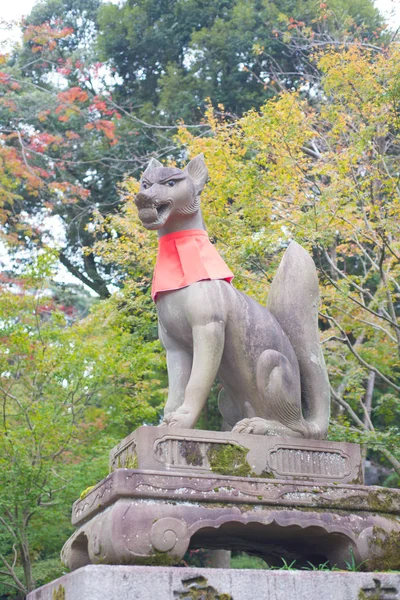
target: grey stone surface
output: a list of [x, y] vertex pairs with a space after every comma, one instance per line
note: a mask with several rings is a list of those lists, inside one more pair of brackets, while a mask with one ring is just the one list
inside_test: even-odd
[[274, 478], [281, 480], [363, 484], [360, 446], [356, 444], [289, 438], [277, 436], [258, 436], [228, 432], [216, 432], [159, 427], [140, 427], [119, 443], [110, 453], [110, 472], [120, 467], [171, 471], [194, 475], [200, 473], [216, 473], [225, 474], [226, 464], [218, 465], [218, 460], [213, 460], [220, 452], [237, 450], [242, 453], [241, 471], [248, 465], [248, 476], [258, 476]]
[[291, 342], [297, 358], [301, 375], [302, 386], [301, 393], [303, 415], [308, 423], [315, 424], [317, 430], [323, 428], [329, 417], [328, 409], [330, 401], [330, 389], [327, 371], [320, 342], [318, 326], [319, 306], [319, 294], [318, 281], [313, 260], [309, 254], [300, 246], [293, 241], [286, 251], [270, 286], [267, 302], [267, 308], [279, 323]]
[[205, 569], [92, 565], [80, 569], [48, 584], [28, 594], [27, 600], [178, 600], [193, 598], [206, 598], [210, 600], [311, 600], [400, 600], [400, 574], [388, 573], [315, 572], [297, 571], [280, 571], [217, 569]]
[[131, 469], [118, 469], [100, 482], [83, 498], [76, 501], [73, 506], [72, 517], [72, 525], [80, 525], [122, 498], [145, 500], [151, 500], [155, 503], [164, 500], [171, 503], [175, 501], [188, 501], [193, 503], [222, 506], [226, 504], [228, 508], [235, 504], [258, 505], [325, 510], [335, 509], [350, 513], [359, 512], [373, 512], [400, 515], [400, 490], [373, 486], [338, 484], [321, 484], [317, 482], [300, 482], [282, 481], [270, 479], [222, 476], [217, 474], [211, 476], [149, 471], [143, 471]]
[[367, 570], [400, 568], [400, 518], [400, 490], [356, 485], [282, 481], [259, 478], [180, 474], [175, 472], [117, 469], [74, 505], [72, 521], [79, 528], [66, 543], [62, 552], [62, 560], [71, 570], [91, 564], [171, 565], [179, 563], [188, 548], [203, 548], [247, 551], [265, 558], [269, 564], [280, 564], [282, 558], [290, 562], [295, 559], [300, 566], [310, 561], [317, 565], [326, 561], [343, 568], [352, 557]]
[[[185, 288], [177, 283], [160, 291], [156, 298], [160, 339], [167, 352], [169, 390], [164, 419], [165, 425], [192, 429], [198, 420], [217, 375], [224, 387], [219, 400], [219, 408], [224, 420], [224, 427], [238, 433], [322, 439], [326, 436], [329, 421], [330, 391], [328, 378], [319, 339], [318, 324], [319, 289], [316, 269], [311, 257], [299, 244], [292, 242], [286, 252], [271, 287], [269, 311], [222, 279], [204, 278], [204, 269]], [[136, 197], [139, 217], [146, 228], [158, 231], [159, 239], [172, 234], [205, 229], [200, 207], [200, 195], [209, 175], [202, 154], [189, 162], [185, 169], [165, 168], [157, 161], [152, 160], [141, 178], [140, 190]], [[165, 274], [190, 271], [192, 258], [182, 250], [184, 258], [179, 265], [173, 264]]]

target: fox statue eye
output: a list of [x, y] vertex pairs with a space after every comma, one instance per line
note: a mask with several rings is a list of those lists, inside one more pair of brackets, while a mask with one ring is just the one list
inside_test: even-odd
[[175, 186], [176, 182], [175, 180], [170, 180], [166, 182], [166, 185], [170, 187], [171, 187]]
[[143, 189], [148, 189], [149, 187], [148, 183], [143, 182], [142, 185]]

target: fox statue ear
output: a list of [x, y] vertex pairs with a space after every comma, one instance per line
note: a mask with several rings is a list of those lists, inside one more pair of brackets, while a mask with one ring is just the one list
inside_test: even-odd
[[143, 174], [144, 174], [153, 169], [163, 167], [162, 163], [157, 160], [158, 159], [152, 158], [151, 159]]
[[196, 188], [198, 195], [202, 190], [208, 178], [208, 170], [205, 163], [204, 159], [204, 155], [205, 154], [201, 153], [191, 160], [187, 165], [184, 170], [188, 175], [193, 182]]

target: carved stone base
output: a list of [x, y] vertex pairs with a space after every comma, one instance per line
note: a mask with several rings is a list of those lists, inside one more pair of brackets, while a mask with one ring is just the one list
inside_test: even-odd
[[121, 468], [112, 473], [74, 505], [72, 522], [79, 527], [61, 551], [63, 560], [71, 570], [90, 564], [172, 565], [180, 561], [188, 548], [218, 548], [242, 550], [262, 557], [271, 565], [280, 565], [282, 557], [289, 562], [295, 560], [298, 567], [310, 562], [317, 565], [326, 561], [341, 568], [354, 559], [365, 570], [400, 569], [400, 490], [355, 485], [308, 482], [203, 474], [193, 475], [162, 471], [148, 471]]

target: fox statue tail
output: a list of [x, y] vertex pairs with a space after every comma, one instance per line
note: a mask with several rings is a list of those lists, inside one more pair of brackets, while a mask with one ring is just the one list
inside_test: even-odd
[[291, 242], [272, 281], [268, 297], [267, 308], [277, 320], [288, 337], [293, 347], [299, 363], [301, 382], [301, 395], [303, 415], [309, 427], [311, 437], [317, 439], [324, 438], [328, 427], [330, 412], [330, 390], [328, 376], [319, 338], [318, 321], [319, 291], [317, 274], [314, 261], [305, 249], [295, 242]]

